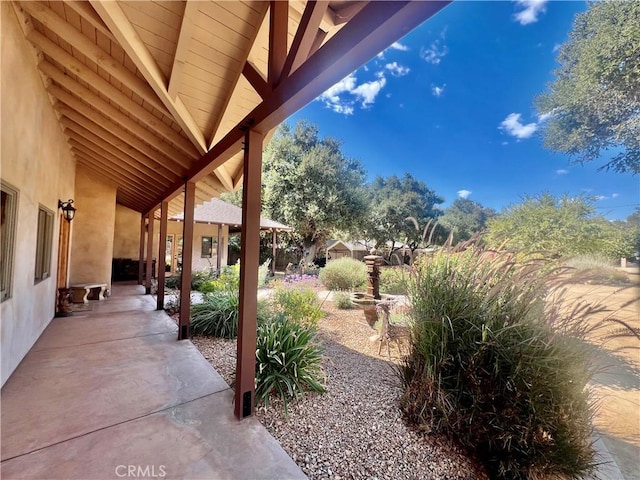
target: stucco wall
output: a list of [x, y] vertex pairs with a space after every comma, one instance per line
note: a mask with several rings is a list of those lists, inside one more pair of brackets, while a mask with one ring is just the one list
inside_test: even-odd
[[[75, 165], [36, 67], [34, 51], [25, 39], [9, 2], [0, 2], [2, 41], [0, 64], [1, 80], [1, 177], [19, 191], [13, 266], [12, 297], [0, 303], [1, 327], [1, 383], [5, 382], [54, 316], [55, 312], [57, 257], [59, 222], [57, 203], [59, 199], [66, 200], [74, 197], [74, 175]], [[37, 220], [39, 204], [56, 213], [53, 231], [50, 277], [34, 285]]]
[[111, 284], [112, 255], [113, 251], [116, 210], [116, 186], [103, 182], [94, 177], [92, 172], [85, 167], [79, 165], [76, 170], [75, 189], [75, 206], [77, 210], [73, 225], [72, 243], [70, 265], [70, 284], [97, 283]]
[[141, 214], [124, 206], [117, 204], [115, 215], [115, 226], [113, 250], [113, 258], [117, 258], [138, 259], [139, 255], [139, 242]]

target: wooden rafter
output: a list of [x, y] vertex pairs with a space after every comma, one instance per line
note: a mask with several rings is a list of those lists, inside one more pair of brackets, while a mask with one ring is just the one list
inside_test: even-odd
[[318, 34], [318, 30], [321, 22], [329, 6], [329, 1], [325, 0], [309, 0], [303, 14], [297, 30], [290, 50], [284, 65], [282, 76], [287, 77], [301, 65], [310, 55]]
[[156, 150], [151, 149], [149, 145], [138, 138], [119, 125], [106, 118], [96, 113], [96, 111], [86, 106], [81, 102], [70, 99], [72, 104], [67, 106], [65, 102], [59, 102], [55, 107], [62, 113], [81, 124], [86, 124], [90, 129], [92, 124], [98, 125], [104, 131], [109, 133], [114, 142], [109, 141], [125, 151], [129, 150], [125, 147], [131, 147], [142, 154], [152, 162], [169, 169], [180, 177], [184, 171], [182, 167], [175, 164], [173, 160], [160, 153]]
[[70, 8], [92, 25], [93, 27], [112, 41], [116, 42], [115, 38], [99, 16], [87, 1], [64, 0], [65, 5]]
[[[78, 96], [74, 96], [55, 84], [48, 87], [47, 91], [56, 98], [88, 117], [100, 123], [99, 119], [94, 117], [101, 115], [115, 124], [123, 128], [148, 145], [147, 150], [152, 149], [165, 155], [183, 168], [188, 168], [191, 162], [186, 159], [183, 154], [145, 128], [87, 89], [76, 82], [66, 82]], [[98, 111], [91, 114], [91, 107]]]
[[[135, 116], [159, 134], [171, 142], [192, 158], [199, 158], [198, 152], [190, 141], [164, 123], [158, 118], [117, 89], [106, 80], [43, 35], [34, 30], [29, 36], [29, 40], [60, 65], [97, 90], [121, 107]], [[46, 61], [41, 63], [40, 69], [49, 76], [53, 77], [57, 73], [43, 70], [56, 67]], [[64, 85], [62, 81], [56, 80], [60, 84]]]
[[136, 155], [135, 157], [129, 154], [136, 151], [128, 153], [119, 148], [95, 133], [94, 131], [100, 133], [109, 138], [108, 132], [104, 131], [101, 132], [100, 127], [94, 124], [84, 124], [90, 127], [95, 126], [96, 128], [91, 131], [78, 123], [67, 117], [63, 116], [60, 121], [65, 129], [65, 134], [69, 137], [81, 142], [89, 148], [100, 151], [104, 156], [117, 158], [120, 162], [120, 164], [127, 165], [143, 173], [152, 172], [151, 176], [161, 183], [168, 181], [175, 181], [176, 176], [167, 170], [150, 164], [142, 156]]
[[168, 86], [168, 93], [170, 98], [176, 100], [178, 91], [181, 82], [187, 55], [190, 46], [195, 25], [195, 17], [198, 13], [198, 2], [191, 1], [187, 1], [185, 7], [179, 36]]
[[[197, 181], [214, 169], [221, 165], [239, 151], [246, 131], [250, 129], [266, 133], [351, 72], [440, 10], [450, 2], [446, 1], [441, 2], [400, 1], [396, 2], [370, 2], [345, 26], [321, 48], [288, 77], [281, 80], [273, 93], [251, 112], [192, 167], [185, 178]], [[175, 183], [162, 198], [157, 198], [154, 204], [158, 204], [166, 198], [171, 198], [181, 191], [182, 183]]]
[[94, 43], [47, 7], [39, 2], [20, 2], [20, 6], [54, 33], [63, 39], [94, 63], [121, 82], [158, 110], [170, 116], [165, 106], [159, 101], [157, 96], [147, 83], [138, 77], [117, 61], [107, 52]]
[[111, 31], [116, 37], [122, 47], [141, 72], [155, 93], [201, 153], [207, 152], [206, 142], [203, 134], [180, 98], [171, 98], [168, 91], [167, 81], [153, 57], [133, 27], [117, 2], [109, 1], [104, 2], [95, 0], [91, 0], [91, 4]]
[[268, 69], [267, 81], [271, 87], [275, 87], [281, 78], [287, 55], [287, 44], [289, 11], [289, 5], [288, 0], [271, 0], [270, 5], [269, 46]]
[[270, 86], [258, 70], [248, 61], [246, 61], [242, 71], [242, 73], [262, 99], [264, 99], [270, 94], [271, 90]]

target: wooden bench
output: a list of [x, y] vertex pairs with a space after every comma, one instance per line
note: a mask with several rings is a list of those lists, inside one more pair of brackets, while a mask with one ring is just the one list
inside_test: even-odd
[[104, 300], [105, 298], [104, 294], [108, 284], [90, 283], [87, 284], [83, 284], [71, 285], [70, 288], [72, 290], [73, 300], [74, 303], [89, 303], [89, 300]]

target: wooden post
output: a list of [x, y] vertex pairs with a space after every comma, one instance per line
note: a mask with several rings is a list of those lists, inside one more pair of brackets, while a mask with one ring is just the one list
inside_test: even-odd
[[217, 249], [216, 268], [218, 273], [220, 272], [222, 264], [223, 241], [223, 237], [222, 232], [224, 224], [218, 224], [217, 237]]
[[140, 237], [139, 248], [139, 259], [138, 280], [138, 284], [141, 285], [143, 284], [143, 280], [144, 270], [143, 266], [145, 245], [145, 237], [146, 217], [141, 215]]
[[184, 196], [185, 200], [184, 205], [184, 212], [183, 235], [182, 258], [181, 286], [180, 293], [180, 306], [179, 325], [178, 340], [188, 339], [190, 336], [190, 298], [191, 288], [192, 266], [193, 243], [194, 223], [195, 194], [196, 186], [195, 182], [186, 182]]
[[274, 229], [272, 229], [272, 256], [271, 271], [273, 276], [275, 276], [276, 266], [276, 257], [277, 251], [276, 247], [277, 243], [277, 231]]
[[235, 415], [239, 419], [252, 415], [254, 410], [257, 313], [257, 296], [260, 240], [261, 182], [262, 147], [264, 138], [263, 134], [250, 130], [245, 136], [242, 223], [241, 230], [239, 318], [237, 348], [237, 360], [235, 394]]
[[164, 200], [161, 204], [161, 214], [159, 238], [159, 245], [157, 267], [157, 277], [158, 281], [157, 286], [157, 310], [162, 310], [164, 307], [164, 295], [166, 271], [166, 244], [167, 234], [168, 212], [168, 201]]
[[153, 241], [154, 219], [154, 211], [148, 213], [148, 228], [147, 237], [146, 260], [146, 265], [145, 294], [151, 294], [152, 275], [153, 253]]

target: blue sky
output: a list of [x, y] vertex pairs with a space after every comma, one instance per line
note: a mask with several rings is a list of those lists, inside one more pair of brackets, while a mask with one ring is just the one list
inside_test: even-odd
[[409, 172], [446, 199], [444, 208], [461, 195], [498, 210], [521, 199], [525, 195], [533, 195], [548, 191], [555, 195], [585, 193], [597, 197], [598, 212], [611, 219], [626, 218], [640, 201], [639, 178], [597, 170], [607, 159], [582, 165], [570, 165], [568, 157], [544, 149], [539, 128], [544, 119], [537, 116], [533, 101], [552, 80], [557, 47], [566, 41], [576, 13], [587, 10], [586, 2], [525, 0], [521, 1], [456, 1], [290, 118], [289, 124], [306, 119], [318, 125], [321, 135], [341, 139], [344, 154], [362, 161], [371, 178]]

